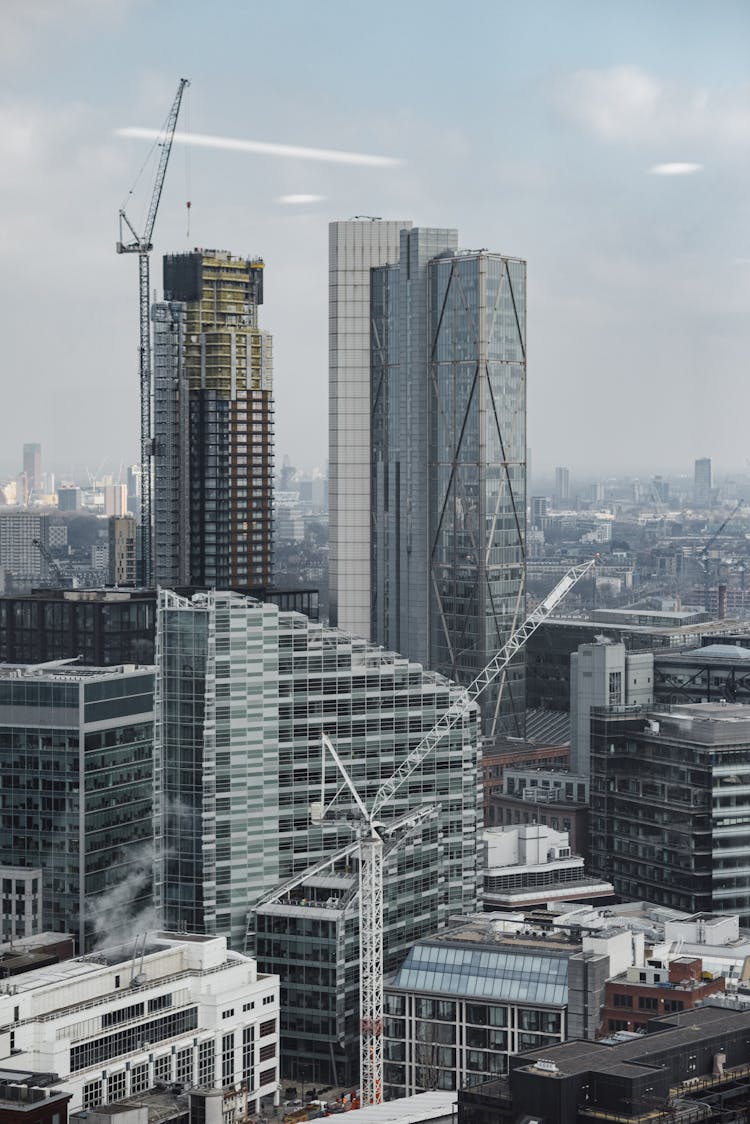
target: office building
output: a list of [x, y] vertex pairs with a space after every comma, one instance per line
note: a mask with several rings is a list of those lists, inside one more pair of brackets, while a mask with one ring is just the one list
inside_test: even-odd
[[654, 656], [649, 652], [627, 652], [623, 644], [613, 644], [605, 640], [589, 644], [582, 644], [571, 657], [570, 690], [570, 730], [571, 734], [570, 761], [571, 772], [588, 779], [590, 771], [590, 716], [592, 707], [604, 707], [630, 705], [648, 705], [653, 702]]
[[73, 932], [79, 951], [87, 951], [107, 928], [127, 928], [128, 920], [150, 904], [153, 779], [153, 669], [142, 667], [95, 669], [0, 664], [0, 771], [2, 775], [3, 817], [0, 829], [0, 865], [41, 870], [41, 927], [50, 932]]
[[370, 479], [371, 465], [370, 436], [371, 415], [370, 340], [370, 269], [398, 259], [400, 230], [411, 227], [411, 222], [360, 217], [353, 220], [333, 222], [329, 227], [329, 578], [331, 624], [366, 639], [371, 636], [371, 528]]
[[137, 578], [136, 561], [137, 530], [135, 518], [131, 515], [111, 516], [108, 522], [108, 548], [109, 584], [116, 586], [135, 586]]
[[696, 507], [710, 507], [713, 501], [712, 463], [710, 458], [700, 458], [695, 460], [694, 469], [694, 500]]
[[569, 468], [562, 466], [555, 467], [555, 504], [559, 508], [569, 505], [571, 498], [570, 473]]
[[[462, 683], [470, 683], [525, 617], [524, 576], [526, 518], [526, 469], [525, 262], [484, 251], [459, 253], [457, 231], [414, 228], [402, 231], [398, 263], [372, 270], [372, 479], [373, 639]], [[523, 659], [519, 658], [508, 670], [501, 699], [497, 683], [481, 699], [483, 726], [488, 734], [506, 728], [516, 735], [523, 733], [524, 691]]]
[[750, 1011], [728, 1009], [710, 1004], [690, 1012], [689, 1025], [679, 1013], [651, 1020], [646, 1035], [616, 1034], [597, 1043], [572, 1040], [540, 1051], [533, 1049], [510, 1059], [509, 1081], [494, 1081], [458, 1092], [458, 1124], [511, 1124], [535, 1121], [562, 1124], [593, 1124], [604, 1119], [625, 1124], [702, 1121], [708, 1124], [744, 1119], [747, 1107], [747, 1073], [749, 1062]]
[[621, 707], [591, 711], [591, 871], [610, 880], [621, 897], [644, 900], [691, 913], [738, 914], [743, 925], [750, 921], [750, 871], [746, 858], [750, 842], [750, 717], [746, 706], [703, 702], [666, 708]]
[[164, 257], [164, 301], [153, 305], [154, 353], [154, 428], [153, 569], [155, 584], [174, 586], [212, 586], [222, 588], [265, 586], [271, 582], [272, 559], [273, 410], [271, 335], [258, 326], [258, 309], [263, 301], [263, 262], [259, 259], [242, 259], [222, 251], [198, 250], [190, 253]]
[[[312, 932], [289, 947], [283, 943], [298, 919], [272, 931], [269, 945], [253, 906], [282, 882], [351, 843], [351, 831], [341, 820], [312, 825], [308, 806], [320, 791], [322, 732], [329, 734], [367, 805], [420, 738], [459, 697], [457, 688], [415, 663], [343, 633], [238, 594], [211, 591], [188, 598], [161, 591], [157, 639], [156, 800], [156, 906], [168, 927], [225, 935], [236, 949], [257, 947], [261, 966], [284, 968], [282, 1013], [287, 1053], [330, 1067], [332, 1050], [342, 1041], [356, 1073], [358, 1025], [352, 1022], [356, 1008], [357, 948], [341, 949], [341, 970], [349, 974], [346, 995], [331, 976], [332, 964], [320, 964], [320, 943]], [[443, 925], [452, 912], [475, 908], [481, 893], [481, 865], [477, 711], [473, 705], [382, 813], [387, 821], [421, 805], [439, 803], [439, 809], [395, 856], [396, 873], [386, 881], [385, 955], [388, 961], [421, 932]], [[313, 1009], [305, 1009], [309, 996], [298, 997], [300, 981], [316, 987]], [[335, 794], [339, 782], [329, 769], [326, 784], [327, 800]], [[304, 964], [319, 971], [315, 980], [304, 977]], [[303, 975], [286, 978], [293, 964]]]
[[41, 907], [43, 894], [42, 887], [42, 872], [40, 868], [24, 867], [0, 866], [0, 885], [2, 889], [2, 896], [0, 900], [0, 940], [4, 942], [34, 936], [41, 931], [42, 917]]
[[[591, 619], [551, 618], [544, 622], [529, 639], [525, 647], [527, 676], [527, 704], [529, 708], [568, 713], [570, 708], [571, 657], [582, 643], [596, 643], [602, 635], [614, 643], [623, 643], [627, 652], [650, 651], [670, 656], [677, 648], [695, 648], [703, 643], [723, 643], [723, 635], [730, 636], [737, 630], [736, 623], [707, 619], [707, 614], [699, 612], [685, 613], [639, 612], [610, 610], [588, 614]], [[553, 568], [545, 579], [545, 588], [549, 588], [564, 573], [562, 564], [559, 570]]]
[[227, 949], [225, 939], [153, 931], [137, 939], [137, 955], [133, 943], [99, 949], [95, 956], [70, 960], [15, 977], [13, 993], [0, 993], [0, 1053], [4, 1070], [33, 1070], [64, 1075], [63, 1086], [72, 1096], [71, 1108], [89, 1110], [150, 1090], [159, 1084], [222, 1089], [245, 1083], [249, 1094], [249, 1111], [256, 1117], [261, 1097], [273, 1097], [278, 1104], [278, 978], [259, 973], [254, 960]]
[[39, 491], [43, 490], [42, 450], [41, 443], [25, 443], [23, 447], [23, 462], [22, 473], [25, 478], [28, 492]]

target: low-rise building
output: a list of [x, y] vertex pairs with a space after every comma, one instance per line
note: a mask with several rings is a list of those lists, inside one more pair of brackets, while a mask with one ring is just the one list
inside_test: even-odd
[[488, 912], [523, 909], [553, 901], [613, 901], [613, 889], [610, 883], [589, 875], [585, 870], [583, 857], [572, 853], [567, 832], [561, 832], [540, 824], [513, 827], [485, 829], [484, 909]]
[[530, 1048], [543, 1051], [571, 1035], [594, 1037], [605, 979], [643, 958], [643, 940], [625, 932], [602, 932], [592, 939], [573, 930], [550, 924], [546, 930], [517, 913], [472, 915], [459, 919], [449, 928], [414, 944], [398, 970], [385, 984], [384, 1085], [388, 1099], [411, 1095], [425, 1089], [453, 1089], [476, 1084], [507, 1073], [510, 1055]]
[[745, 1119], [747, 1107], [747, 1084], [750, 1073], [750, 1011], [708, 1005], [691, 1011], [689, 1025], [677, 1014], [652, 1020], [645, 1035], [622, 1033], [596, 1043], [572, 1040], [541, 1051], [533, 1050], [511, 1059], [510, 1077], [458, 1092], [458, 1124], [529, 1124], [533, 1121], [561, 1124], [594, 1124], [603, 1120], [638, 1123], [664, 1124], [668, 1121], [714, 1122]]
[[604, 1035], [619, 1031], [646, 1031], [649, 1020], [660, 1015], [692, 1009], [711, 995], [724, 993], [725, 979], [703, 971], [702, 959], [690, 956], [672, 956], [655, 951], [643, 964], [629, 967], [625, 972], [606, 982], [605, 999], [601, 1014], [601, 1024]]
[[156, 933], [131, 947], [120, 946], [23, 974], [0, 993], [0, 1064], [59, 1075], [59, 1085], [72, 1095], [71, 1109], [91, 1109], [150, 1089], [159, 1083], [220, 1088], [245, 1083], [249, 1091], [248, 1110], [255, 1115], [261, 1097], [274, 1096], [278, 1104], [278, 1034], [279, 982], [276, 976], [258, 974], [255, 960], [227, 949], [225, 938]]
[[68, 1117], [68, 1105], [71, 1099], [70, 1093], [54, 1086], [55, 1074], [36, 1074], [3, 1069], [0, 1073], [0, 1124], [66, 1124]]

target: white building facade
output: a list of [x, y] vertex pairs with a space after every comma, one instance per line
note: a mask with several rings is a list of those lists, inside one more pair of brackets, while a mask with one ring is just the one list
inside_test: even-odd
[[57, 1073], [62, 1087], [73, 1094], [70, 1109], [92, 1109], [147, 1090], [160, 1083], [205, 1088], [247, 1087], [250, 1111], [257, 1113], [259, 1098], [274, 1095], [278, 1104], [278, 977], [259, 974], [254, 960], [228, 950], [225, 939], [158, 933], [149, 937], [144, 951], [121, 946], [21, 974], [0, 993], [0, 1054], [5, 1068]]

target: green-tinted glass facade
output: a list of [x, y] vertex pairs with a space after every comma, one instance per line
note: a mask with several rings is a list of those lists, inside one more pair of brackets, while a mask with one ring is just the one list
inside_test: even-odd
[[[101, 934], [112, 932], [149, 905], [153, 792], [153, 670], [121, 672], [115, 669], [83, 671], [67, 669], [45, 670], [30, 667], [0, 667], [0, 789], [3, 813], [0, 828], [0, 864], [43, 869], [43, 927], [50, 931], [74, 933], [80, 951], [89, 948]], [[127, 882], [127, 893], [117, 892]]]

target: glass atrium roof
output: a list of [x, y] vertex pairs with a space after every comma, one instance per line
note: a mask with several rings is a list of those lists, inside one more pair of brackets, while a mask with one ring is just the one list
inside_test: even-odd
[[442, 945], [419, 944], [412, 948], [388, 987], [492, 1001], [525, 1002], [547, 1006], [566, 1005], [568, 996], [567, 976], [568, 968], [567, 956], [546, 955], [542, 952], [530, 952], [528, 948], [514, 950], [504, 946], [480, 950]]

